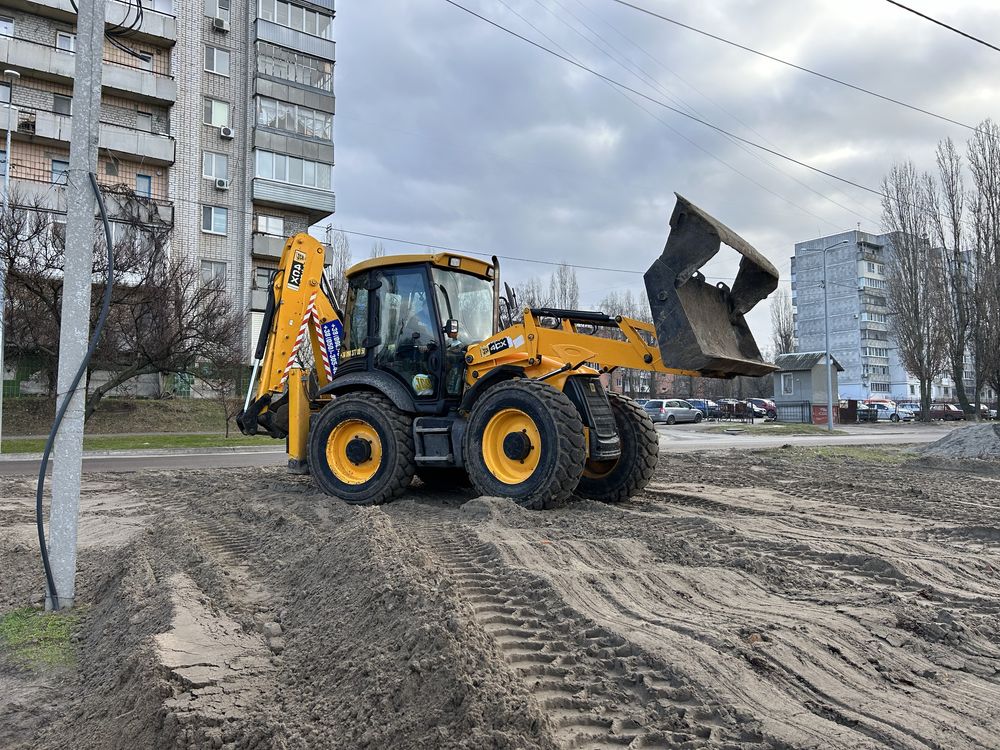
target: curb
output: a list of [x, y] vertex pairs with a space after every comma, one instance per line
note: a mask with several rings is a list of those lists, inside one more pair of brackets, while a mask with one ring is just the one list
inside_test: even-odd
[[[219, 453], [285, 453], [284, 447], [260, 446], [245, 445], [243, 446], [225, 446], [196, 448], [119, 450], [87, 451], [83, 452], [83, 458], [126, 457], [139, 457], [173, 455], [195, 455]], [[40, 461], [42, 454], [38, 453], [0, 454], [0, 463], [11, 461]]]

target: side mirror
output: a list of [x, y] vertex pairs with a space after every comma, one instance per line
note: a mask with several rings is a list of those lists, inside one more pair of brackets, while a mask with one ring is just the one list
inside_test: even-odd
[[457, 319], [448, 319], [445, 324], [444, 331], [448, 338], [457, 339], [459, 331], [459, 323]]

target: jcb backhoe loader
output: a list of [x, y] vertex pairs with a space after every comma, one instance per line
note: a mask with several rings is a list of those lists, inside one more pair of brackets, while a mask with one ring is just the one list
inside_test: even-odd
[[[401, 495], [416, 474], [427, 483], [468, 479], [484, 495], [508, 497], [527, 508], [544, 509], [572, 494], [615, 503], [643, 490], [655, 471], [659, 439], [648, 417], [631, 399], [604, 391], [598, 375], [621, 367], [696, 376], [764, 375], [774, 368], [764, 363], [743, 315], [778, 286], [777, 269], [739, 236], [678, 195], [666, 247], [644, 276], [654, 324], [598, 312], [544, 308], [519, 310], [511, 293], [501, 294], [498, 264], [453, 253], [388, 256], [364, 261], [347, 270], [348, 291], [340, 309], [324, 276], [324, 246], [305, 233], [288, 239], [272, 284], [255, 355], [254, 374], [238, 424], [245, 435], [264, 433], [287, 440], [290, 469], [310, 472], [321, 489], [352, 504], [379, 504]], [[724, 242], [743, 256], [733, 287], [708, 284], [698, 269], [718, 252]], [[300, 364], [307, 338], [316, 364], [306, 369]]]

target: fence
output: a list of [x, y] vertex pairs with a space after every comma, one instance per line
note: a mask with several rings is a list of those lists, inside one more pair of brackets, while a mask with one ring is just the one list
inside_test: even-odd
[[793, 402], [776, 403], [777, 421], [789, 423], [803, 423], [808, 424], [812, 422], [812, 412], [811, 403], [807, 401]]

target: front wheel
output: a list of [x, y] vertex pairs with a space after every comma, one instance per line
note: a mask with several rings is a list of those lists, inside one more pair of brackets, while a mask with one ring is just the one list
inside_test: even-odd
[[658, 462], [659, 440], [653, 424], [646, 413], [629, 400], [612, 393], [607, 393], [620, 440], [621, 455], [615, 460], [602, 462], [588, 460], [576, 492], [577, 496], [611, 503], [622, 502], [640, 492], [652, 478]]
[[565, 394], [542, 382], [517, 379], [496, 384], [476, 402], [472, 409], [465, 437], [466, 470], [475, 489], [482, 495], [506, 497], [529, 509], [553, 508], [572, 494], [580, 480], [586, 457], [586, 446], [582, 421], [576, 408]]
[[703, 418], [702, 412], [698, 412], [694, 417], [694, 421], [696, 424], [701, 422]]
[[890, 421], [896, 423], [894, 422], [898, 422], [900, 418], [898, 414], [892, 414], [890, 417]]
[[336, 398], [319, 413], [310, 432], [308, 450], [310, 472], [321, 489], [328, 494], [338, 497], [350, 504], [373, 505], [389, 501], [400, 495], [412, 481], [415, 469], [411, 417], [401, 412], [382, 394], [364, 392], [349, 394]]

